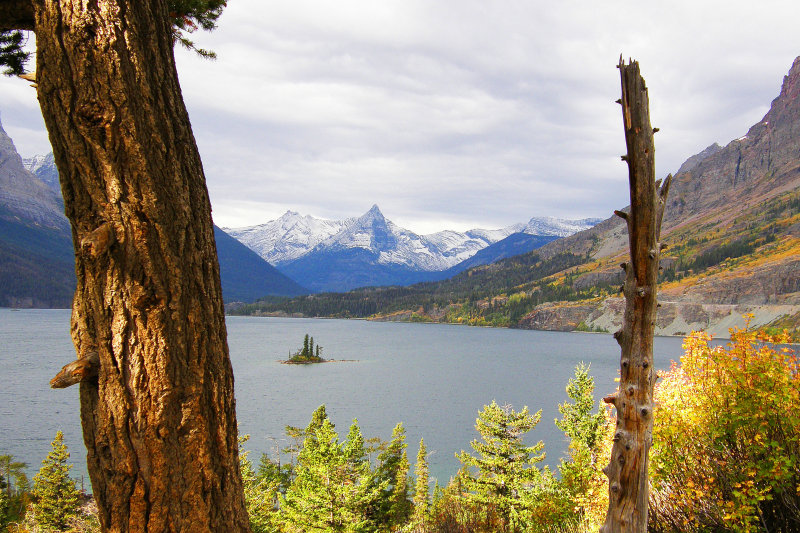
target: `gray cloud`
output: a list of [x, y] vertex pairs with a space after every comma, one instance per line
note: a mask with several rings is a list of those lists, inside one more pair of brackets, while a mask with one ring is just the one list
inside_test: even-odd
[[[218, 52], [217, 62], [204, 61], [184, 51], [177, 51], [182, 86], [202, 154], [217, 223], [230, 226], [255, 224], [277, 217], [287, 209], [334, 218], [359, 215], [377, 202], [389, 218], [418, 231], [502, 226], [540, 215], [575, 217], [604, 216], [627, 203], [627, 169], [618, 159], [624, 148], [619, 107], [613, 103], [620, 91], [616, 65], [620, 52], [639, 60], [650, 90], [652, 122], [662, 130], [657, 137], [657, 168], [660, 175], [676, 170], [686, 158], [716, 141], [724, 144], [742, 134], [766, 112], [799, 48], [795, 26], [800, 6], [788, 1], [741, 2], [640, 2], [617, 0], [602, 3], [521, 1], [323, 1], [265, 2], [238, 0], [230, 3], [215, 33], [197, 36], [195, 41]], [[32, 90], [20, 91], [17, 80], [0, 81], [0, 103], [4, 124], [23, 150], [40, 149], [41, 119], [26, 122], [36, 108]], [[28, 110], [9, 118], [8, 103]]]

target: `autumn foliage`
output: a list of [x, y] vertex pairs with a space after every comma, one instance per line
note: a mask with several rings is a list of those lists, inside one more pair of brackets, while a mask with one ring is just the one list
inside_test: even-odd
[[725, 347], [712, 345], [710, 335], [696, 332], [686, 338], [680, 366], [674, 365], [656, 388], [657, 408], [654, 427], [651, 470], [652, 485], [650, 531], [754, 531], [787, 532], [800, 530], [800, 367], [795, 351], [784, 345], [786, 336], [769, 337], [744, 330], [732, 330], [731, 342]]

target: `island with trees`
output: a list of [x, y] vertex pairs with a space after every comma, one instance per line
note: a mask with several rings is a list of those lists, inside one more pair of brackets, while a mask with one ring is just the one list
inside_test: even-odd
[[299, 349], [292, 354], [290, 352], [290, 358], [281, 362], [284, 364], [312, 364], [328, 362], [328, 360], [321, 358], [322, 347], [314, 344], [314, 339], [307, 334], [305, 335], [302, 349]]

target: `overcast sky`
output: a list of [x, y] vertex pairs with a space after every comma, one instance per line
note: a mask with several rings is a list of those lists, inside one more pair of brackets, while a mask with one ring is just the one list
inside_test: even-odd
[[[800, 1], [606, 1], [602, 2], [466, 0], [231, 0], [214, 33], [195, 33], [197, 45], [215, 50], [219, 60], [208, 61], [178, 49], [179, 76], [205, 168], [216, 224], [230, 227], [258, 224], [276, 218], [288, 209], [325, 218], [357, 217], [377, 202], [388, 219], [422, 234], [444, 229], [497, 228], [538, 216], [603, 217], [628, 204], [627, 169], [618, 156], [625, 151], [619, 106], [613, 103], [619, 94], [618, 55], [639, 60], [650, 94], [652, 124], [661, 130], [655, 139], [658, 176], [676, 171], [684, 160], [716, 141], [723, 145], [745, 134], [766, 112], [794, 58], [800, 54]], [[0, 109], [3, 125], [24, 157], [50, 151], [34, 90], [21, 80], [0, 79]]]

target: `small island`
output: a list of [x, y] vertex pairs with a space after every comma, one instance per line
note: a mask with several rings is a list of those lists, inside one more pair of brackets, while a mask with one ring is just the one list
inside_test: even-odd
[[322, 347], [314, 344], [314, 339], [307, 334], [306, 334], [304, 338], [302, 349], [298, 349], [295, 353], [291, 354], [289, 359], [281, 362], [284, 364], [310, 364], [323, 363], [328, 361], [321, 357]]

